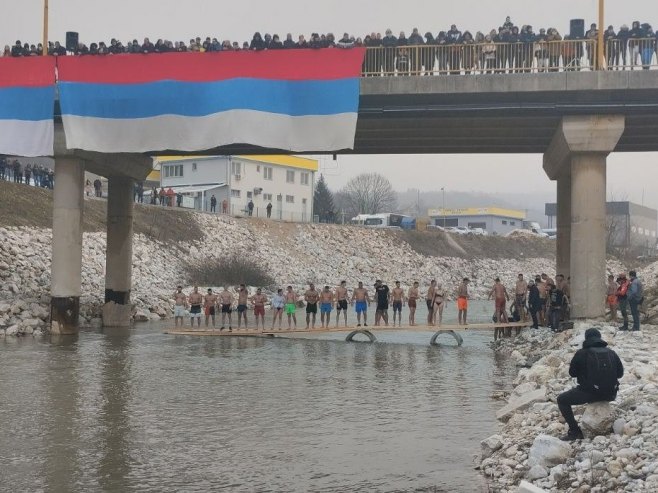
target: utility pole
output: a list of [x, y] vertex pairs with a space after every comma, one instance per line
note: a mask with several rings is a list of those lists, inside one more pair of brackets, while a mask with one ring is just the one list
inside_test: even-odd
[[443, 224], [443, 228], [445, 228], [446, 224], [446, 211], [445, 192], [445, 187], [441, 187], [442, 195], [442, 208]]
[[49, 0], [44, 0], [43, 27], [42, 55], [44, 56], [48, 55], [48, 38], [49, 16]]
[[605, 0], [599, 0], [599, 12], [597, 44], [597, 66], [598, 70], [603, 70], [605, 67], [604, 42], [604, 14]]

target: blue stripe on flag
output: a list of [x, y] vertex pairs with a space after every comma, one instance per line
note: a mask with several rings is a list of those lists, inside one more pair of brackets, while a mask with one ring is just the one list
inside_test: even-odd
[[144, 118], [162, 115], [176, 115], [193, 117], [204, 116], [236, 109], [252, 110], [293, 116], [314, 115], [327, 115], [357, 112], [359, 101], [359, 78], [354, 78], [325, 81], [290, 81], [251, 79], [244, 78], [202, 83], [194, 82], [164, 81], [141, 84], [94, 84], [67, 82], [58, 82], [62, 114], [69, 115], [114, 119]]
[[12, 87], [0, 88], [0, 120], [14, 120], [33, 121], [52, 120], [54, 112], [55, 90], [55, 85], [45, 87]]

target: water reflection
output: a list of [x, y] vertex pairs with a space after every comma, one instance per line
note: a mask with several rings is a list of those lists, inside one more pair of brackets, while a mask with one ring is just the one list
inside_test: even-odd
[[172, 337], [161, 334], [161, 327], [82, 334], [78, 340], [62, 341], [56, 344], [24, 341], [2, 345], [0, 372], [22, 377], [0, 380], [0, 391], [9, 414], [26, 416], [31, 426], [17, 427], [9, 420], [0, 420], [0, 456], [9, 467], [0, 469], [4, 485], [13, 484], [12, 491], [205, 491], [221, 489], [240, 491], [481, 491], [482, 481], [472, 468], [471, 457], [478, 451], [480, 440], [496, 431], [495, 409], [500, 405], [489, 398], [493, 389], [505, 388], [515, 370], [506, 359], [495, 356], [488, 346], [492, 334], [469, 332], [461, 349], [453, 345], [429, 347], [429, 333], [382, 333], [378, 343], [345, 344], [343, 334], [294, 339]]

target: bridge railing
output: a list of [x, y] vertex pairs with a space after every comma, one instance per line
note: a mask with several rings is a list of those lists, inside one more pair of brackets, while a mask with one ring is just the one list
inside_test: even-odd
[[544, 41], [529, 43], [481, 43], [386, 47], [367, 47], [362, 73], [364, 77], [375, 76], [433, 75], [460, 74], [554, 72], [606, 69], [658, 69], [658, 58], [656, 38], [644, 39], [630, 40], [627, 44], [619, 40], [609, 40], [604, 47], [605, 62], [602, 67], [597, 67], [597, 40], [578, 40]]

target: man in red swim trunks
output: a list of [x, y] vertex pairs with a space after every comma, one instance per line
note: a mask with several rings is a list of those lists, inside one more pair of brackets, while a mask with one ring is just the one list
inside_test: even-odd
[[254, 313], [256, 320], [256, 329], [258, 329], [259, 319], [260, 318], [262, 330], [264, 331], [264, 326], [265, 304], [267, 301], [267, 295], [262, 294], [262, 290], [258, 287], [257, 291], [252, 300], [254, 305]]
[[468, 294], [468, 285], [471, 281], [467, 278], [463, 278], [462, 282], [459, 286], [457, 290], [458, 319], [459, 325], [466, 325], [467, 323]]

